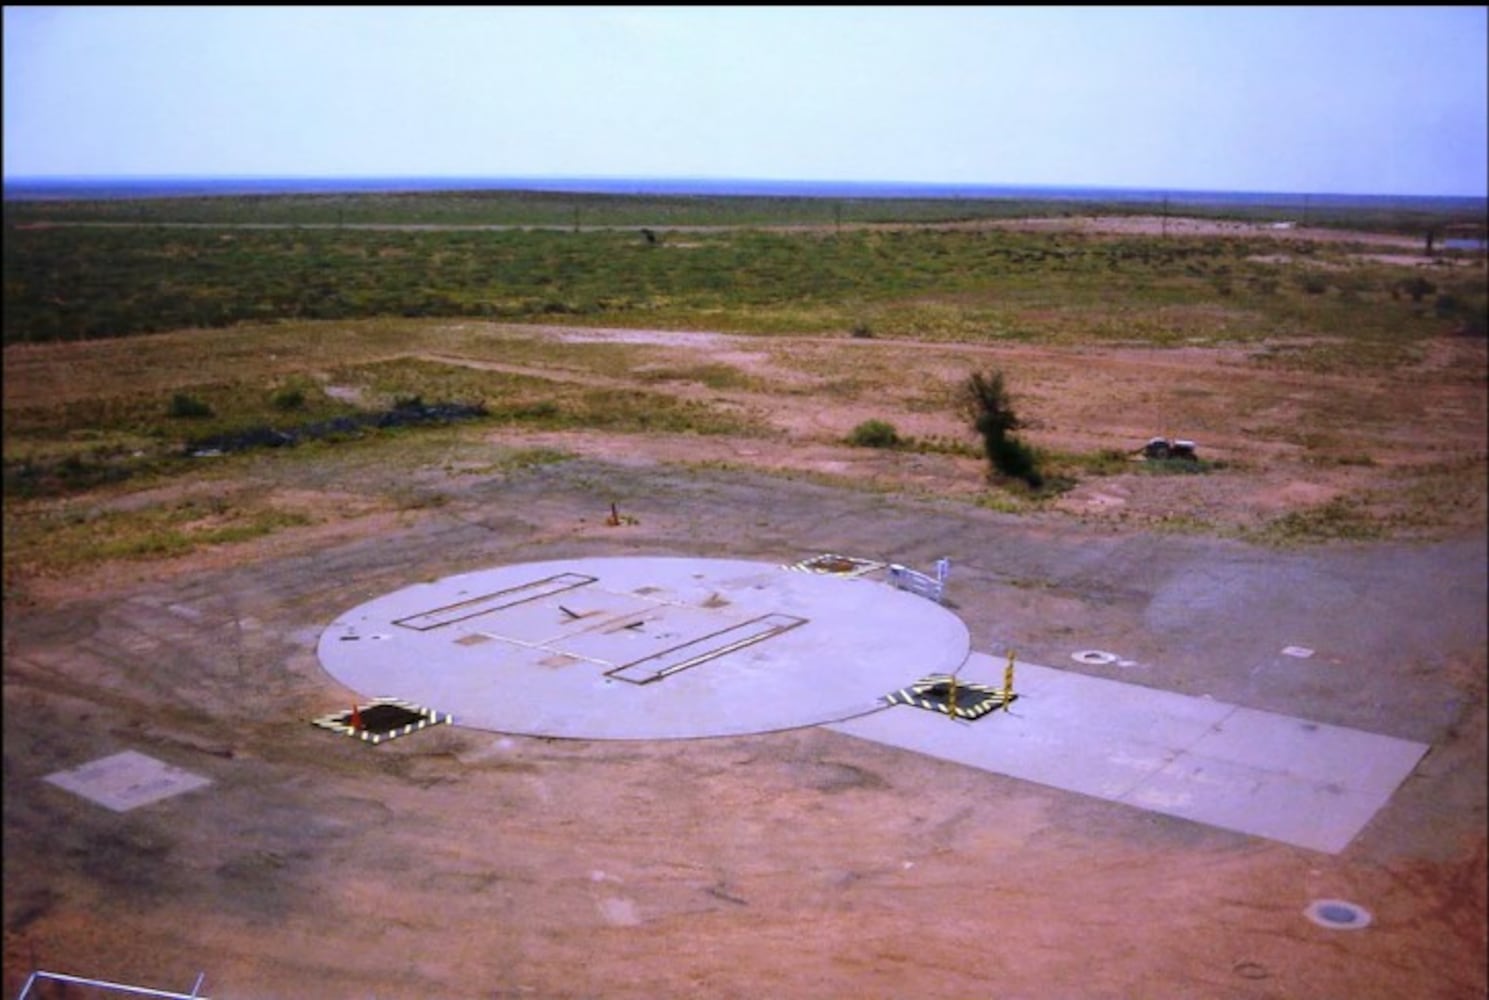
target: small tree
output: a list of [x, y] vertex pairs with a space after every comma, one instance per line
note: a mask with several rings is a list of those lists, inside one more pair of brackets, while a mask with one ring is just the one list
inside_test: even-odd
[[970, 422], [983, 441], [985, 453], [994, 472], [1008, 478], [1020, 480], [1035, 490], [1043, 487], [1044, 479], [1038, 468], [1037, 456], [1032, 448], [1011, 433], [1022, 426], [1012, 409], [1001, 372], [977, 373], [970, 375], [963, 388], [963, 409]]

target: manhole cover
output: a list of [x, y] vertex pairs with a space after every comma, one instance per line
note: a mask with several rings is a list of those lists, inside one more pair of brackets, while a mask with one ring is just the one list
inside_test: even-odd
[[1313, 901], [1303, 912], [1312, 922], [1330, 929], [1360, 929], [1369, 925], [1372, 919], [1369, 912], [1356, 904], [1340, 900], [1325, 899]]

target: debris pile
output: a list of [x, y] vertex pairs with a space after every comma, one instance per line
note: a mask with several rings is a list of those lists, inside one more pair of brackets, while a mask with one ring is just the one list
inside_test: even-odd
[[1156, 461], [1176, 459], [1190, 461], [1197, 461], [1196, 445], [1194, 441], [1179, 439], [1172, 440], [1162, 437], [1153, 437], [1143, 448], [1141, 453], [1145, 459]]
[[425, 404], [419, 399], [401, 401], [388, 410], [339, 417], [284, 430], [264, 426], [200, 439], [187, 443], [185, 453], [192, 457], [205, 457], [258, 447], [284, 447], [306, 440], [341, 435], [356, 435], [366, 428], [388, 428], [430, 423], [443, 423], [486, 416], [488, 412], [483, 405], [449, 403]]

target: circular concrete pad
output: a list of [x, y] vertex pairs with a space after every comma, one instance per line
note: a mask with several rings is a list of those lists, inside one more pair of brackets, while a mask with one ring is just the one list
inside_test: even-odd
[[958, 617], [934, 602], [870, 579], [819, 575], [758, 562], [680, 558], [589, 558], [511, 565], [418, 584], [378, 597], [340, 616], [322, 633], [318, 650], [324, 669], [362, 697], [395, 697], [453, 716], [454, 724], [505, 733], [588, 739], [688, 738], [766, 732], [838, 721], [884, 707], [883, 697], [932, 673], [952, 673], [971, 651], [968, 630]]

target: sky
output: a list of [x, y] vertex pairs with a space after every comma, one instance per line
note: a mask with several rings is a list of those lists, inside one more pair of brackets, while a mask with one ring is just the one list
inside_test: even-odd
[[461, 177], [666, 178], [1037, 185], [1253, 192], [1489, 196], [1489, 7], [160, 7], [4, 7], [3, 154], [5, 177]]

